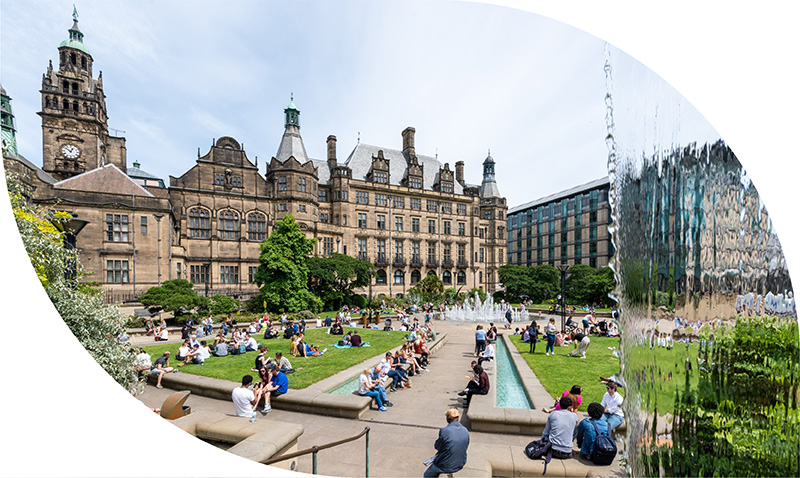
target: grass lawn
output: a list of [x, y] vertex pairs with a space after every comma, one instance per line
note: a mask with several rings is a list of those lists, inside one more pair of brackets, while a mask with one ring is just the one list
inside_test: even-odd
[[[600, 402], [605, 392], [605, 387], [599, 380], [599, 376], [608, 377], [620, 371], [619, 359], [615, 358], [607, 347], [614, 347], [619, 350], [620, 338], [591, 337], [591, 343], [586, 353], [587, 359], [567, 356], [573, 350], [573, 346], [555, 347], [555, 356], [545, 356], [546, 341], [537, 342], [535, 354], [529, 354], [529, 343], [522, 342], [521, 335], [512, 335], [511, 340], [520, 352], [522, 356], [550, 395], [554, 397], [560, 397], [564, 390], [568, 390], [574, 385], [580, 385], [583, 390], [582, 394], [583, 400], [578, 410], [586, 412], [589, 402]], [[535, 403], [536, 408], [540, 410], [542, 406], [552, 407], [553, 402], [544, 404]], [[625, 392], [624, 388], [620, 388], [619, 392], [624, 396]]]
[[644, 408], [650, 411], [658, 410], [660, 414], [673, 413], [675, 392], [679, 387], [682, 392], [686, 384], [686, 362], [687, 356], [693, 368], [689, 373], [689, 384], [692, 389], [696, 389], [698, 384], [697, 355], [699, 346], [695, 343], [689, 344], [675, 343], [672, 350], [661, 347], [650, 348], [641, 346], [626, 349], [627, 359], [626, 369], [634, 377], [638, 379], [637, 389]]
[[[403, 343], [405, 332], [397, 331], [388, 332], [368, 329], [358, 329], [363, 341], [369, 343], [370, 347], [339, 349], [330, 345], [339, 341], [341, 336], [332, 336], [325, 333], [326, 329], [307, 328], [304, 339], [311, 345], [319, 346], [320, 350], [328, 348], [324, 355], [317, 357], [292, 357], [289, 353], [289, 340], [283, 338], [264, 340], [260, 333], [253, 337], [269, 348], [267, 355], [274, 358], [276, 352], [282, 352], [291, 362], [296, 372], [288, 375], [290, 389], [301, 389], [370, 358], [383, 353]], [[255, 363], [256, 352], [248, 352], [241, 355], [229, 355], [225, 357], [210, 357], [201, 365], [190, 364], [179, 368], [180, 373], [187, 373], [240, 382], [243, 375], [250, 374], [257, 378], [257, 374], [251, 370]], [[170, 366], [176, 367], [178, 363], [175, 359], [180, 343], [154, 344], [144, 347], [154, 361], [167, 349], [171, 352]]]

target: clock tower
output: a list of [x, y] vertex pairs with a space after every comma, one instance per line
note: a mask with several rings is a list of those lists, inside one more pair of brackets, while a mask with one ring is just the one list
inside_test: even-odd
[[77, 10], [73, 10], [73, 25], [68, 31], [70, 36], [59, 45], [59, 69], [54, 69], [51, 60], [42, 80], [42, 110], [38, 113], [42, 119], [43, 149], [43, 169], [58, 179], [62, 180], [111, 163], [126, 172], [126, 157], [125, 138], [110, 136], [108, 132], [108, 119], [101, 71], [97, 78], [93, 78], [93, 59], [83, 40], [83, 33], [79, 30]]

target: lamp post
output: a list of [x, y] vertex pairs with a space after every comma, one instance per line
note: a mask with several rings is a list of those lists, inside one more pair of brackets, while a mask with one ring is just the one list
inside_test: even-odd
[[337, 245], [337, 254], [341, 253], [340, 252], [340, 249], [341, 237], [337, 237], [336, 241]]
[[561, 292], [560, 297], [561, 319], [561, 330], [563, 331], [565, 327], [565, 279], [570, 265], [563, 263], [557, 266], [557, 267], [561, 274]]
[[[57, 218], [51, 215], [50, 220], [56, 229], [64, 235], [63, 246], [68, 251], [76, 249], [76, 237], [90, 221], [74, 217], [64, 218]], [[69, 280], [74, 279], [76, 275], [76, 263], [74, 257], [71, 257], [69, 265], [65, 273], [65, 278]]]

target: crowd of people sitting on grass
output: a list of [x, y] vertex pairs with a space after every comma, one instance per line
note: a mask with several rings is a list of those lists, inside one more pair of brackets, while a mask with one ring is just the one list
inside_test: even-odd
[[[276, 396], [274, 387], [278, 387], [278, 394], [285, 393], [282, 376], [296, 372], [288, 357], [277, 351], [274, 357], [268, 355], [268, 347], [258, 342], [254, 336], [263, 332], [264, 341], [281, 338], [289, 340], [289, 354], [293, 357], [317, 357], [323, 355], [328, 349], [321, 350], [305, 340], [306, 325], [304, 320], [293, 320], [284, 312], [279, 321], [271, 322], [268, 313], [243, 327], [230, 315], [219, 324], [219, 329], [214, 337], [215, 325], [211, 316], [203, 318], [198, 324], [190, 316], [181, 328], [182, 341], [175, 352], [166, 351], [152, 364], [149, 355], [140, 348], [136, 361], [138, 373], [148, 371], [157, 379], [156, 388], [162, 388], [161, 381], [164, 374], [178, 371], [179, 367], [204, 364], [210, 357], [221, 357], [244, 354], [253, 351], [258, 352], [251, 372], [256, 372], [261, 380], [251, 391], [252, 396], [239, 391], [237, 415], [247, 396], [249, 402], [265, 400], [264, 414], [270, 410], [269, 397]], [[426, 372], [430, 353], [425, 341], [436, 339], [431, 317], [427, 317], [423, 325], [415, 317], [411, 321], [405, 313], [398, 313], [399, 330], [408, 331], [403, 344], [395, 353], [387, 353], [383, 361], [371, 370], [372, 380], [381, 380], [381, 385], [366, 384], [368, 391], [387, 393], [382, 387], [383, 380], [390, 380], [389, 390], [393, 392], [411, 386], [410, 376]], [[345, 331], [349, 312], [345, 306], [332, 321], [329, 317], [323, 322], [319, 318], [316, 325], [327, 325], [326, 335], [342, 336], [337, 345], [341, 347], [361, 347], [366, 345], [357, 329]], [[167, 333], [166, 322], [162, 319], [157, 327], [150, 320], [146, 328], [159, 340]], [[388, 400], [379, 398], [379, 409], [384, 408]], [[391, 319], [387, 318], [387, 330], [394, 330]], [[173, 355], [177, 359], [174, 367], [170, 366], [169, 360]], [[276, 385], [261, 385], [273, 381], [281, 382]], [[238, 387], [251, 389], [252, 376], [247, 387]], [[365, 391], [360, 385], [358, 393]]]

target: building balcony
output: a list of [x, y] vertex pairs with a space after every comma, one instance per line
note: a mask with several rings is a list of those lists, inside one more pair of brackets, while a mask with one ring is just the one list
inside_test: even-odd
[[458, 259], [457, 266], [458, 268], [465, 269], [469, 267], [469, 263], [465, 260], [464, 259], [460, 259], [459, 261]]
[[412, 256], [410, 263], [411, 267], [422, 267], [423, 263], [420, 257], [418, 256]]
[[385, 253], [378, 253], [376, 257], [375, 264], [375, 265], [384, 266], [388, 265], [389, 263], [388, 259]]
[[452, 260], [448, 258], [444, 258], [442, 262], [442, 267], [447, 268], [452, 268], [453, 266], [454, 265]]
[[406, 262], [402, 254], [396, 254], [393, 261], [393, 265], [398, 266], [405, 266]]
[[438, 262], [435, 258], [429, 257], [427, 261], [427, 266], [430, 267], [438, 267], [439, 263]]
[[357, 259], [363, 261], [367, 261], [368, 259], [368, 257], [366, 253], [364, 252], [359, 252], [357, 255]]

